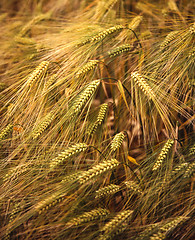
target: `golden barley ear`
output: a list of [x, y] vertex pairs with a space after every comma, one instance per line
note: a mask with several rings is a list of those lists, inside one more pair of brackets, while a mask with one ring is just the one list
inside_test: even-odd
[[13, 124], [8, 124], [0, 133], [0, 141], [4, 140], [8, 135], [12, 133], [13, 129]]
[[130, 52], [135, 49], [134, 48], [132, 45], [128, 44], [123, 44], [125, 45], [122, 45], [108, 52], [108, 56], [111, 58], [119, 55], [123, 53]]
[[189, 163], [189, 165], [187, 167], [183, 176], [185, 178], [191, 178], [193, 176], [195, 169], [195, 162], [191, 162], [193, 163]]
[[102, 174], [115, 168], [121, 164], [115, 159], [110, 159], [112, 160], [107, 160], [94, 166], [90, 169], [87, 171], [82, 172], [78, 178], [78, 182], [81, 184], [83, 184], [96, 177], [101, 175]]
[[86, 151], [89, 146], [87, 144], [83, 143], [78, 143], [76, 144], [71, 146], [64, 151], [58, 154], [58, 155], [55, 159], [51, 160], [50, 165], [50, 170], [52, 170], [58, 166], [64, 163], [64, 161], [65, 161], [74, 156], [80, 153]]
[[175, 228], [177, 226], [182, 223], [183, 220], [187, 218], [180, 216], [182, 217], [178, 217], [171, 221], [163, 225], [162, 227], [158, 228], [157, 232], [153, 234], [150, 238], [151, 240], [155, 240], [158, 239], [160, 240], [163, 239], [161, 240], [165, 239], [167, 232], [169, 232]]
[[80, 113], [90, 98], [92, 98], [101, 82], [100, 80], [95, 80], [89, 84], [88, 85], [88, 86], [84, 88], [84, 89], [73, 102], [73, 103], [68, 112], [68, 115], [76, 115]]
[[165, 40], [161, 43], [160, 48], [162, 50], [164, 50], [173, 40], [177, 38], [179, 31], [173, 31], [171, 32], [166, 36]]
[[85, 75], [90, 71], [92, 70], [98, 65], [99, 61], [100, 60], [89, 60], [87, 63], [76, 72], [76, 77], [77, 79]]
[[155, 99], [155, 95], [153, 91], [144, 78], [137, 72], [132, 72], [131, 76], [132, 78], [135, 82], [140, 88], [146, 96], [150, 99]]
[[99, 208], [95, 209], [94, 209], [88, 212], [85, 212], [79, 216], [74, 218], [69, 221], [66, 225], [70, 227], [73, 226], [77, 226], [82, 224], [85, 223], [95, 220], [99, 219], [103, 219], [109, 215], [110, 213], [107, 209]]
[[37, 81], [41, 79], [45, 74], [49, 65], [49, 62], [48, 61], [45, 61], [41, 62], [37, 68], [33, 71], [27, 79], [26, 81], [26, 85], [27, 87], [31, 87], [35, 81]]
[[111, 143], [111, 149], [114, 153], [117, 149], [119, 149], [125, 137], [124, 133], [123, 132], [119, 132], [121, 133], [116, 134], [113, 139]]
[[163, 147], [157, 159], [157, 160], [154, 165], [152, 169], [152, 171], [157, 171], [155, 170], [159, 169], [162, 164], [162, 163], [166, 157], [168, 153], [172, 147], [174, 143], [174, 140], [172, 139], [171, 139], [167, 140], [167, 141]]
[[100, 231], [102, 233], [98, 239], [105, 240], [112, 238], [125, 230], [132, 215], [133, 211], [131, 210], [125, 210], [121, 212], [120, 212], [111, 220], [106, 224], [105, 225]]
[[42, 120], [44, 121], [40, 122], [37, 126], [35, 126], [32, 132], [32, 137], [34, 140], [38, 138], [48, 127], [54, 119], [55, 118], [55, 114], [52, 110], [50, 113], [46, 115], [46, 117]]
[[126, 185], [127, 189], [129, 189], [134, 192], [138, 194], [142, 194], [142, 191], [139, 185], [133, 181], [125, 181], [124, 184]]
[[101, 198], [106, 196], [111, 195], [115, 193], [120, 191], [121, 187], [119, 185], [111, 184], [107, 186], [102, 188], [98, 189], [95, 194], [95, 198]]

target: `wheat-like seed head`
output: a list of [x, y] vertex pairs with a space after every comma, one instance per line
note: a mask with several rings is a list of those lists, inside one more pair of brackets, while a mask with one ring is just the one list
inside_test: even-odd
[[189, 31], [191, 34], [195, 34], [195, 23], [193, 23], [191, 27], [190, 25]]
[[105, 103], [101, 105], [97, 118], [96, 122], [97, 122], [98, 125], [101, 125], [103, 122], [105, 118], [108, 108], [108, 104], [106, 103]]
[[55, 82], [57, 78], [57, 74], [54, 74], [50, 77], [49, 78], [46, 82], [44, 86], [44, 90], [42, 91], [45, 91]]
[[46, 115], [46, 116], [41, 123], [40, 123], [33, 129], [32, 133], [32, 137], [34, 140], [38, 138], [47, 128], [51, 123], [55, 117], [55, 115], [53, 111], [50, 112], [50, 113]]
[[151, 88], [142, 76], [137, 72], [133, 72], [131, 75], [131, 76], [136, 83], [141, 89], [149, 99], [155, 99], [155, 95], [152, 89]]
[[104, 218], [111, 213], [106, 209], [100, 208], [96, 208], [98, 209], [93, 209], [92, 211], [83, 213], [83, 214], [79, 216], [74, 218], [67, 223], [68, 226], [77, 226], [81, 224], [85, 223], [98, 219]]
[[135, 193], [142, 194], [142, 191], [139, 185], [133, 181], [125, 181], [124, 183], [128, 189], [130, 189], [135, 192]]
[[69, 175], [63, 178], [61, 181], [62, 184], [66, 184], [68, 182], [73, 181], [77, 179], [78, 179], [78, 177], [82, 171], [76, 171], [78, 172]]
[[123, 53], [126, 52], [132, 51], [133, 48], [132, 45], [128, 44], [124, 44], [124, 45], [118, 47], [108, 52], [108, 56], [110, 57], [114, 57]]
[[141, 16], [138, 16], [134, 17], [130, 23], [129, 22], [128, 28], [133, 29], [131, 30], [135, 30], [140, 24], [143, 19], [143, 17]]
[[[125, 223], [127, 223], [127, 222], [132, 215], [133, 211], [131, 210], [125, 210], [121, 212], [120, 212], [110, 221], [101, 229], [102, 234], [103, 233], [100, 237], [101, 240], [105, 240], [110, 238], [113, 235], [118, 232], [118, 230], [122, 228], [124, 232], [125, 228]], [[120, 230], [119, 232], [121, 232]]]
[[154, 234], [150, 237], [150, 240], [161, 240], [165, 239], [167, 232], [172, 230], [173, 229], [182, 222], [185, 218], [183, 217], [177, 217], [177, 218], [167, 223], [158, 229], [158, 232]]
[[113, 139], [111, 143], [111, 150], [114, 151], [115, 151], [119, 148], [120, 148], [121, 145], [125, 137], [124, 133], [123, 132], [119, 132], [121, 133], [116, 134]]
[[0, 141], [5, 139], [13, 130], [13, 124], [8, 124], [0, 133]]
[[64, 151], [59, 154], [58, 155], [57, 157], [52, 160], [51, 159], [50, 165], [50, 169], [53, 169], [58, 166], [62, 164], [63, 164], [63, 162], [71, 157], [72, 157], [80, 153], [85, 151], [88, 147], [88, 145], [84, 143], [78, 143], [76, 144], [71, 146]]
[[111, 159], [98, 164], [98, 165], [93, 166], [92, 168], [87, 171], [82, 172], [80, 176], [79, 175], [78, 180], [80, 184], [84, 184], [85, 183], [91, 179], [100, 175], [117, 167], [120, 163], [115, 159]]
[[48, 61], [45, 61], [41, 62], [37, 68], [32, 72], [28, 78], [26, 83], [28, 87], [31, 87], [34, 82], [37, 81], [43, 77], [47, 70], [49, 63]]
[[76, 78], [78, 78], [84, 75], [88, 72], [95, 68], [98, 64], [99, 62], [99, 60], [88, 60], [90, 61], [86, 63], [76, 74]]
[[100, 80], [95, 80], [89, 84], [79, 95], [76, 99], [70, 110], [74, 114], [78, 114], [82, 109], [87, 102], [94, 94], [96, 90], [100, 84]]
[[169, 43], [173, 41], [178, 35], [179, 31], [174, 31], [170, 32], [166, 37], [165, 40], [161, 43], [160, 48], [162, 50], [169, 45]]
[[194, 155], [195, 155], [195, 143], [189, 150], [189, 156]]
[[171, 171], [170, 176], [171, 177], [175, 176], [176, 175], [182, 171], [183, 170], [187, 168], [189, 164], [190, 163], [183, 162], [185, 163], [182, 163], [177, 166]]
[[163, 161], [166, 157], [169, 151], [173, 145], [174, 144], [174, 140], [171, 139], [167, 140], [167, 141], [163, 147], [157, 159], [157, 160], [154, 165], [152, 169], [152, 171], [156, 171], [161, 165]]
[[96, 191], [96, 195], [95, 198], [99, 198], [109, 195], [113, 194], [119, 191], [120, 190], [120, 186], [119, 185], [111, 184], [107, 186], [99, 189], [99, 190]]
[[194, 174], [195, 168], [195, 162], [191, 162], [193, 163], [190, 163], [186, 169], [186, 170], [183, 177], [185, 178], [189, 178]]

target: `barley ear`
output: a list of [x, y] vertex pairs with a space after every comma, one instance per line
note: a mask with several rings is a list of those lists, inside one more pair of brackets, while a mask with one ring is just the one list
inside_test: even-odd
[[113, 139], [111, 143], [111, 149], [114, 153], [117, 149], [119, 149], [125, 137], [124, 133], [123, 132], [119, 132], [121, 133], [116, 134]]

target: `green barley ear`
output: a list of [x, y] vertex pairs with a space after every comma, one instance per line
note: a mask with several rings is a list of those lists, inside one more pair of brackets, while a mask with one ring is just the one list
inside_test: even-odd
[[93, 166], [92, 168], [87, 171], [82, 172], [78, 178], [78, 180], [80, 184], [84, 184], [85, 183], [91, 179], [100, 175], [117, 167], [120, 163], [115, 159], [111, 159], [98, 164], [98, 165]]
[[79, 216], [74, 218], [67, 223], [67, 226], [77, 226], [82, 224], [85, 223], [95, 220], [104, 218], [110, 214], [110, 212], [106, 209], [100, 208], [96, 208], [98, 209], [95, 209], [89, 212], [86, 212]]
[[54, 119], [55, 117], [55, 115], [53, 111], [50, 112], [50, 113], [46, 115], [46, 116], [43, 120], [43, 121], [38, 124], [33, 130], [32, 133], [32, 138], [35, 140], [36, 139], [44, 132]]
[[125, 181], [124, 183], [128, 189], [129, 189], [138, 194], [142, 194], [142, 191], [139, 185], [133, 181]]
[[76, 77], [77, 79], [81, 77], [82, 76], [83, 76], [87, 73], [92, 70], [98, 65], [99, 61], [100, 60], [90, 60], [77, 72], [76, 73]]
[[57, 157], [53, 159], [50, 163], [50, 169], [53, 169], [58, 166], [62, 164], [63, 164], [64, 161], [80, 153], [85, 151], [88, 147], [88, 145], [84, 143], [78, 143], [76, 144], [71, 146], [64, 151], [59, 154], [58, 155]]
[[135, 82], [141, 89], [144, 93], [149, 99], [155, 99], [155, 95], [153, 91], [144, 78], [137, 72], [133, 72], [131, 75], [132, 78]]
[[171, 42], [178, 36], [179, 31], [174, 31], [170, 32], [166, 37], [165, 40], [161, 43], [160, 48], [162, 50], [166, 48], [169, 44]]
[[95, 92], [100, 84], [101, 80], [95, 80], [89, 84], [79, 95], [74, 102], [70, 109], [70, 114], [78, 114], [80, 113], [82, 109], [90, 98], [95, 94]]
[[111, 58], [121, 54], [125, 52], [129, 52], [133, 50], [134, 49], [132, 45], [128, 44], [123, 44], [125, 45], [122, 45], [108, 52], [108, 56]]
[[186, 169], [183, 177], [186, 178], [191, 178], [193, 176], [195, 168], [195, 162], [191, 162], [193, 163], [190, 163]]
[[4, 140], [8, 135], [12, 133], [13, 129], [13, 124], [8, 124], [0, 133], [0, 141]]
[[31, 87], [34, 82], [40, 80], [45, 74], [47, 70], [49, 63], [48, 61], [45, 61], [41, 62], [37, 68], [31, 73], [26, 82], [27, 86], [30, 87]]
[[118, 148], [120, 148], [121, 145], [125, 137], [124, 133], [123, 132], [119, 132], [121, 133], [116, 134], [113, 139], [111, 143], [111, 149], [114, 153]]
[[174, 143], [174, 140], [170, 139], [168, 140], [167, 141], [163, 147], [157, 159], [157, 160], [154, 165], [152, 169], [152, 171], [156, 171], [158, 168], [159, 170], [159, 168], [166, 157], [169, 151], [172, 147]]
[[110, 221], [100, 230], [102, 233], [99, 239], [104, 240], [105, 240], [109, 239], [120, 233], [124, 231], [127, 226], [129, 220], [132, 215], [133, 211], [131, 210], [125, 210], [119, 213]]
[[99, 190], [96, 191], [96, 195], [95, 198], [99, 198], [107, 196], [115, 193], [119, 191], [120, 191], [120, 187], [119, 185], [111, 184], [107, 186], [99, 189]]
[[165, 224], [161, 227], [158, 229], [157, 233], [154, 233], [150, 238], [150, 240], [162, 240], [166, 238], [167, 231], [168, 232], [172, 230], [180, 224], [181, 224], [181, 222], [185, 219], [187, 218], [181, 217], [177, 217], [177, 218]]

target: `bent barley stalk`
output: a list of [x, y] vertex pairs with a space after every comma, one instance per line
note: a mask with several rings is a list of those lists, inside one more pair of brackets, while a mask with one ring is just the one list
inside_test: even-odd
[[72, 157], [80, 153], [85, 151], [89, 146], [87, 144], [83, 143], [77, 143], [79, 144], [72, 145], [72, 146], [68, 148], [64, 151], [59, 154], [58, 155], [55, 159], [51, 160], [50, 165], [50, 169], [53, 169], [58, 166], [62, 164], [63, 164], [63, 162], [71, 157]]
[[173, 145], [174, 144], [174, 140], [170, 139], [168, 140], [167, 141], [161, 151], [157, 159], [157, 160], [154, 165], [152, 169], [152, 171], [156, 171], [158, 168], [159, 170], [159, 168], [166, 157], [169, 151]]
[[88, 212], [86, 212], [79, 216], [74, 218], [67, 223], [67, 226], [77, 226], [82, 224], [85, 223], [95, 220], [104, 218], [110, 214], [110, 212], [106, 209], [100, 208], [96, 208], [98, 209], [94, 209]]
[[98, 164], [98, 165], [93, 166], [92, 168], [87, 171], [82, 172], [80, 176], [79, 175], [78, 180], [80, 184], [84, 184], [85, 183], [91, 179], [100, 175], [117, 167], [120, 163], [115, 159], [111, 159]]

